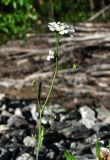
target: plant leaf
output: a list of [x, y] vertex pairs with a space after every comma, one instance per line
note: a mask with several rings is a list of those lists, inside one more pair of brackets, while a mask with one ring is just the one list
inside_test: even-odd
[[42, 145], [44, 137], [44, 127], [42, 125], [40, 134], [39, 139], [39, 150], [43, 149], [42, 148]]
[[98, 160], [102, 160], [102, 158], [100, 154], [100, 147], [98, 141], [96, 143], [96, 156], [100, 159]]
[[73, 155], [72, 154], [72, 153], [67, 150], [64, 151], [64, 156], [66, 159], [67, 160], [76, 160], [75, 156]]

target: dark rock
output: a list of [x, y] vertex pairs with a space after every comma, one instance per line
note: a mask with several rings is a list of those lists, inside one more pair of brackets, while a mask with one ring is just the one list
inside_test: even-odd
[[5, 149], [5, 148], [0, 147], [0, 160], [11, 160], [11, 156], [10, 151]]
[[93, 132], [93, 131], [86, 128], [84, 125], [77, 121], [73, 120], [74, 121], [59, 122], [57, 122], [55, 126], [57, 132], [58, 130], [58, 133], [62, 133], [66, 138], [70, 138], [76, 140], [78, 140], [86, 138], [94, 133]]
[[91, 154], [87, 154], [89, 155], [77, 156], [76, 155], [77, 160], [96, 160], [96, 157]]
[[61, 114], [60, 112], [59, 116], [60, 114], [60, 121], [63, 122], [61, 121], [74, 120], [80, 120], [81, 118], [81, 114], [76, 110], [68, 110], [65, 114]]
[[14, 115], [10, 117], [7, 122], [9, 127], [11, 127], [22, 128], [20, 129], [28, 127], [28, 123], [24, 118]]
[[56, 158], [59, 154], [59, 150], [57, 146], [54, 144], [52, 144], [48, 146], [47, 149], [48, 149], [46, 154], [46, 158], [50, 160], [55, 159], [56, 159]]
[[45, 146], [46, 145], [47, 146], [53, 143], [61, 141], [61, 139], [65, 140], [65, 139], [64, 135], [56, 132], [49, 132], [45, 137], [43, 142]]

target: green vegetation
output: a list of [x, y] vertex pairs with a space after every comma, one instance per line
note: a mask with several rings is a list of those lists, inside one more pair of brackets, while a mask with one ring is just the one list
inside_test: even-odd
[[73, 154], [72, 156], [72, 153], [67, 150], [64, 151], [64, 156], [66, 159], [67, 160], [77, 160]]
[[0, 5], [1, 6], [0, 11], [0, 33], [5, 33], [9, 36], [13, 37], [14, 36], [22, 37], [28, 31], [32, 21], [37, 19], [37, 16], [33, 3], [34, 5], [33, 0], [5, 0], [1, 0]]
[[[102, 0], [100, 1], [88, 0], [40, 0], [2, 0], [0, 2], [0, 35], [5, 35], [11, 38], [14, 37], [24, 37], [24, 36], [28, 31], [32, 32], [34, 31], [38, 33], [43, 31], [42, 29], [38, 29], [42, 27], [36, 27], [38, 24], [43, 25], [41, 24], [46, 24], [50, 21], [59, 21], [71, 23], [86, 21], [97, 12], [99, 11], [106, 6], [110, 5], [110, 0]], [[108, 21], [110, 18], [109, 8], [107, 12], [107, 10], [102, 14], [95, 19], [97, 21]]]
[[96, 143], [96, 156], [97, 156], [99, 160], [103, 160], [100, 154], [100, 146], [98, 140]]

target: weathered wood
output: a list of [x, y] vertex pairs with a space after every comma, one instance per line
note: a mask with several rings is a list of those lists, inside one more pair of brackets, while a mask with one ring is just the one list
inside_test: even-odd
[[103, 8], [98, 12], [90, 18], [89, 17], [89, 21], [93, 21], [94, 20], [107, 11], [109, 11], [110, 9], [110, 5], [107, 6]]
[[[56, 98], [59, 103], [62, 98], [64, 102], [72, 101], [71, 105], [75, 103], [78, 103], [83, 101], [86, 102], [85, 98], [89, 96], [99, 98], [101, 102], [105, 97], [107, 100], [107, 106], [110, 106], [109, 100], [110, 96], [110, 29], [109, 24], [80, 23], [75, 25], [76, 32], [74, 38], [67, 37], [63, 37], [60, 42], [59, 65], [59, 69], [57, 77], [54, 88], [52, 93], [51, 98]], [[33, 37], [30, 41], [33, 42], [25, 42], [24, 45], [20, 45], [18, 41], [16, 45], [11, 45], [11, 42], [5, 45], [0, 47], [0, 92], [5, 92], [8, 96], [13, 97], [17, 96], [18, 97], [32, 98], [35, 97], [35, 90], [32, 89], [32, 81], [35, 80], [38, 82], [41, 80], [43, 81], [42, 90], [42, 98], [46, 98], [51, 82], [52, 77], [55, 65], [55, 63], [46, 60], [46, 57], [48, 54], [49, 49], [55, 49], [55, 40], [52, 33], [46, 34], [47, 35], [41, 34], [37, 38]], [[75, 71], [72, 67], [74, 63], [80, 65]], [[73, 103], [74, 99], [78, 99], [78, 101]]]

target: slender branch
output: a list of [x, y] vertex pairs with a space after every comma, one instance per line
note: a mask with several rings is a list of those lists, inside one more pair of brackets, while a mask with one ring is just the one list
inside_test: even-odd
[[91, 17], [90, 17], [88, 21], [92, 21], [98, 17], [106, 11], [108, 10], [109, 12], [110, 6], [110, 5], [109, 5], [105, 7], [101, 9], [101, 10]]

